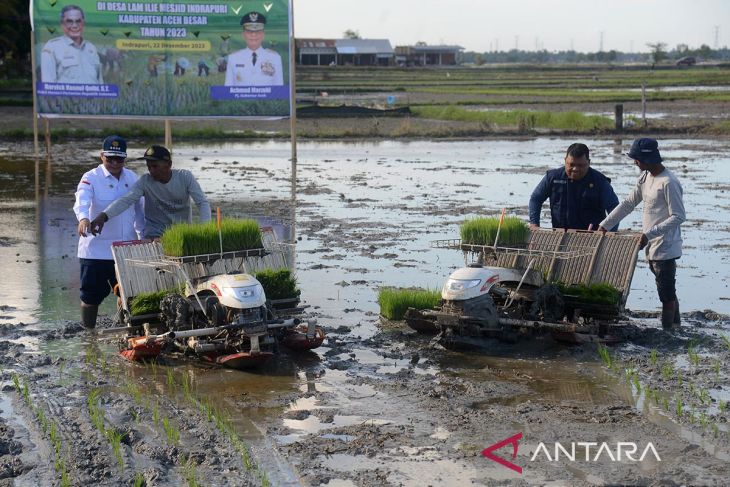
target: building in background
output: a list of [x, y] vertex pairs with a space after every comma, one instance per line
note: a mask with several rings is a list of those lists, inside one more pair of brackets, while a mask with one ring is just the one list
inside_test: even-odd
[[378, 66], [391, 66], [395, 64], [394, 50], [388, 39], [296, 39], [296, 62], [300, 65], [317, 65], [321, 66], [332, 65]]
[[461, 54], [464, 49], [463, 47], [454, 45], [441, 45], [429, 46], [422, 42], [412, 46], [396, 46], [395, 51], [395, 63], [399, 66], [447, 66], [461, 64]]

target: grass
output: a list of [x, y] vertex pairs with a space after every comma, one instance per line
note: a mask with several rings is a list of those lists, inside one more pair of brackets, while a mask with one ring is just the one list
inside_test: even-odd
[[[499, 218], [493, 217], [481, 217], [468, 220], [461, 225], [460, 230], [460, 235], [463, 243], [477, 245], [494, 245], [499, 225]], [[499, 235], [499, 240], [498, 245], [508, 245], [506, 246], [526, 244], [529, 234], [529, 227], [525, 221], [517, 217], [505, 217], [503, 221]]]
[[481, 124], [492, 125], [500, 127], [517, 127], [520, 131], [533, 130], [539, 128], [549, 129], [579, 131], [591, 131], [603, 129], [611, 129], [615, 122], [607, 117], [596, 115], [587, 115], [573, 111], [564, 112], [544, 111], [513, 110], [501, 111], [480, 111], [464, 109], [454, 105], [446, 106], [420, 106], [410, 108], [417, 117], [432, 119], [467, 122], [477, 122]]
[[656, 349], [652, 349], [650, 352], [650, 355], [649, 360], [652, 366], [656, 366], [658, 361], [658, 354]]
[[167, 417], [163, 417], [162, 422], [163, 428], [169, 441], [174, 445], [178, 444], [180, 440], [180, 433], [179, 428], [177, 428]]
[[619, 303], [621, 294], [617, 289], [608, 283], [586, 284], [577, 284], [567, 285], [561, 282], [557, 282], [556, 284], [562, 294], [575, 297], [582, 301], [594, 303], [614, 305]]
[[273, 300], [293, 298], [298, 298], [302, 292], [297, 288], [296, 278], [292, 276], [290, 269], [265, 269], [256, 273], [255, 277], [262, 284], [267, 300]]
[[426, 309], [432, 309], [441, 303], [441, 296], [439, 291], [422, 289], [406, 288], [381, 288], [378, 297], [378, 302], [380, 306], [380, 314], [386, 318], [392, 320], [401, 320], [409, 307], [421, 310]]
[[[201, 224], [192, 224], [182, 223], [174, 225], [167, 229], [160, 239], [165, 255], [180, 257], [190, 255], [215, 254], [221, 251], [218, 232], [215, 221]], [[243, 219], [222, 219], [221, 226], [223, 252], [263, 248], [259, 225], [255, 220]]]

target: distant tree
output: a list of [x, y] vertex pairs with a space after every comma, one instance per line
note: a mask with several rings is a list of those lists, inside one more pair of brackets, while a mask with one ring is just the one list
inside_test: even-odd
[[655, 64], [660, 62], [667, 58], [667, 54], [666, 50], [667, 44], [662, 42], [657, 42], [655, 43], [647, 43], [647, 48], [649, 46], [652, 57], [653, 63]]
[[427, 46], [427, 43], [423, 41], [419, 41], [414, 45], [419, 46]]
[[709, 59], [713, 57], [713, 51], [708, 45], [704, 44], [702, 44], [699, 49], [696, 50], [696, 54], [700, 57], [704, 59]]
[[0, 69], [0, 77], [30, 78], [30, 24], [28, 8], [29, 4], [28, 0], [3, 0], [0, 4], [0, 58], [4, 60]]
[[347, 29], [347, 30], [343, 32], [343, 38], [348, 39], [361, 39], [361, 37], [359, 31], [351, 29]]
[[473, 58], [473, 60], [474, 64], [480, 66], [484, 64], [485, 63], [484, 59], [484, 55], [480, 53], [476, 53]]
[[689, 50], [689, 46], [687, 44], [681, 43], [677, 45], [676, 48], [677, 53], [681, 55], [685, 55]]

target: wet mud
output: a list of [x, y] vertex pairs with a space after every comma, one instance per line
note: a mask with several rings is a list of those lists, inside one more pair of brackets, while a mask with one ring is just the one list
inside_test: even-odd
[[[77, 268], [71, 196], [80, 174], [94, 163], [95, 143], [60, 145], [51, 165], [22, 158], [22, 147], [3, 147], [0, 171], [21, 182], [0, 186], [0, 223], [12, 230], [0, 242], [0, 256], [7, 278], [0, 287], [0, 362], [3, 392], [0, 410], [0, 485], [55, 485], [67, 478], [71, 485], [248, 485], [380, 486], [385, 485], [724, 485], [730, 476], [728, 419], [730, 338], [727, 242], [730, 216], [715, 209], [730, 205], [722, 181], [730, 177], [730, 145], [720, 141], [669, 140], [663, 153], [683, 183], [689, 220], [684, 227], [685, 254], [679, 263], [678, 291], [683, 311], [684, 331], [674, 334], [660, 330], [654, 284], [642, 256], [634, 276], [625, 323], [615, 331], [623, 341], [605, 349], [595, 344], [568, 346], [548, 338], [510, 344], [486, 342], [480, 351], [454, 352], [432, 345], [431, 338], [379, 318], [376, 297], [380, 285], [438, 287], [451, 270], [463, 264], [463, 255], [430, 248], [430, 240], [457, 237], [459, 223], [471, 216], [496, 214], [502, 208], [524, 217], [530, 192], [546, 169], [557, 167], [569, 139], [531, 139], [508, 141], [300, 144], [296, 183], [292, 185], [288, 145], [270, 142], [174, 147], [175, 165], [194, 171], [213, 204], [229, 216], [257, 216], [297, 243], [295, 263], [304, 302], [329, 335], [323, 347], [303, 356], [282, 356], [258, 371], [244, 372], [214, 368], [183, 357], [170, 357], [153, 364], [130, 364], [119, 358], [111, 338], [81, 330], [77, 321]], [[597, 458], [552, 461], [537, 448], [557, 442], [605, 442], [615, 452], [618, 442], [653, 443], [660, 459], [613, 461], [605, 451]], [[622, 154], [626, 141], [588, 140], [594, 166], [611, 176], [620, 198], [638, 176]], [[482, 456], [484, 448], [521, 432], [523, 436], [514, 460], [509, 445], [495, 453], [523, 468], [520, 474]], [[113, 305], [106, 303], [101, 327], [112, 326]], [[628, 217], [621, 228], [639, 228], [639, 212]]]

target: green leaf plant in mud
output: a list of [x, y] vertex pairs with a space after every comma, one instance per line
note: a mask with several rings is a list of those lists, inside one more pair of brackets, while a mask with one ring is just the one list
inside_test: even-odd
[[584, 302], [593, 303], [615, 305], [619, 303], [622, 294], [613, 286], [607, 283], [583, 284], [572, 284], [568, 285], [562, 282], [555, 282], [555, 284], [563, 295], [575, 297]]
[[133, 480], [133, 487], [144, 487], [146, 482], [145, 483], [145, 478], [143, 473], [139, 472], [136, 472], [134, 477]]
[[649, 360], [651, 365], [654, 366], [656, 366], [658, 361], [658, 354], [656, 349], [652, 349], [650, 352]]
[[661, 370], [662, 377], [666, 380], [669, 380], [674, 374], [674, 370], [672, 365], [668, 362], [666, 362], [662, 365]]
[[188, 486], [189, 487], [197, 487], [201, 484], [198, 483], [196, 468], [196, 464], [193, 458], [189, 457], [183, 464], [183, 474]]
[[378, 297], [378, 302], [380, 306], [380, 314], [390, 320], [402, 320], [406, 312], [409, 307], [420, 310], [432, 309], [441, 303], [441, 295], [439, 291], [416, 288], [397, 288], [385, 287], [380, 289]]
[[679, 395], [675, 396], [676, 402], [675, 407], [675, 411], [678, 418], [681, 418], [683, 414], [683, 405], [681, 397]]
[[730, 352], [730, 338], [726, 337], [728, 336], [723, 335], [722, 338], [722, 340], [728, 351]]
[[[460, 228], [460, 235], [462, 243], [476, 245], [494, 245], [499, 225], [499, 217], [478, 217], [464, 222]], [[525, 221], [517, 217], [508, 216], [503, 219], [502, 225], [499, 231], [499, 240], [497, 245], [502, 246], [507, 246], [522, 245], [526, 244], [529, 234], [529, 227]]]
[[179, 294], [183, 293], [183, 289], [181, 285], [180, 287], [151, 292], [146, 292], [140, 293], [133, 297], [130, 302], [130, 313], [134, 316], [159, 313], [160, 311], [160, 303], [163, 298], [169, 294]]

